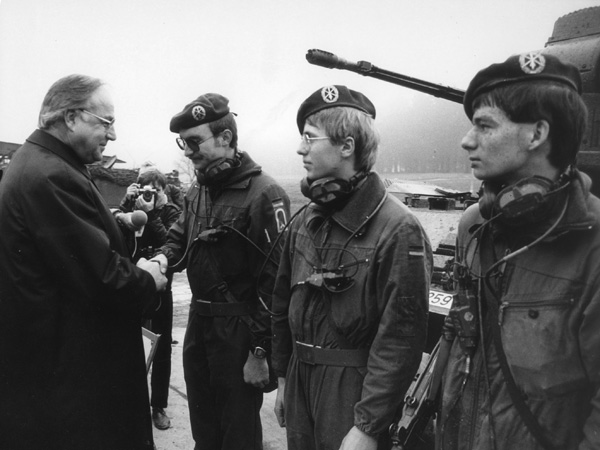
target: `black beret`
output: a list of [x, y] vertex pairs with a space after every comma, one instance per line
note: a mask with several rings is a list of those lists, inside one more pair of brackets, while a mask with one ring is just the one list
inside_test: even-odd
[[345, 86], [339, 85], [330, 85], [317, 90], [302, 103], [298, 111], [297, 118], [297, 123], [300, 133], [302, 133], [306, 119], [311, 115], [321, 110], [334, 107], [350, 107], [358, 109], [370, 115], [375, 119], [376, 113], [375, 107], [369, 99], [361, 93], [349, 89]]
[[184, 109], [173, 117], [170, 122], [170, 131], [176, 133], [181, 130], [195, 127], [202, 124], [213, 122], [227, 115], [230, 111], [228, 105], [228, 99], [220, 94], [208, 93], [199, 97], [184, 107]]
[[582, 85], [580, 73], [574, 65], [563, 62], [553, 55], [546, 55], [539, 52], [530, 52], [511, 56], [504, 63], [493, 64], [477, 73], [469, 85], [464, 97], [464, 108], [467, 115], [471, 120], [474, 112], [472, 108], [473, 102], [477, 96], [501, 86], [520, 82], [539, 81], [555, 81], [563, 84], [575, 90], [581, 95]]

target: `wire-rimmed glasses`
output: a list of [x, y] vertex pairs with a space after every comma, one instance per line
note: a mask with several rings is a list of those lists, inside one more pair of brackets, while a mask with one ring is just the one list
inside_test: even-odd
[[86, 110], [87, 109], [80, 108], [79, 110], [92, 116], [100, 120], [105, 129], [108, 130], [114, 125], [116, 119], [114, 118], [110, 120], [103, 117], [97, 115], [91, 112]]

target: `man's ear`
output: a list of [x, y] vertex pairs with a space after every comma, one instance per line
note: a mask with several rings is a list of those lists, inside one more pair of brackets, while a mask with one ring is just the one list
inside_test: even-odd
[[348, 158], [349, 157], [353, 155], [354, 155], [355, 149], [355, 142], [353, 137], [346, 137], [342, 145], [341, 152], [342, 157]]
[[550, 127], [549, 123], [545, 120], [539, 120], [533, 124], [532, 132], [530, 142], [530, 149], [538, 148], [548, 142], [549, 142]]
[[64, 111], [63, 115], [65, 124], [69, 130], [72, 130], [75, 123], [75, 119], [77, 115], [77, 111], [72, 109], [69, 109]]
[[221, 142], [221, 145], [228, 148], [232, 140], [232, 134], [231, 130], [227, 129], [226, 129], [220, 133], [218, 138]]

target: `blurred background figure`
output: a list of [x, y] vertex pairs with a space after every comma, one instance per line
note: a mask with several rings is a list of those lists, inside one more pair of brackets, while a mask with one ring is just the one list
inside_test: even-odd
[[[175, 205], [180, 209], [182, 209], [182, 204], [183, 200], [184, 192], [180, 185], [178, 178], [175, 180], [173, 176], [178, 177], [178, 172], [174, 170], [173, 172], [165, 175], [166, 179], [166, 187], [164, 188], [164, 192], [171, 203]], [[157, 171], [158, 169], [154, 163], [150, 161], [145, 161], [140, 167], [138, 177], [149, 171]]]
[[[179, 208], [170, 202], [165, 191], [167, 184], [166, 177], [153, 166], [142, 166], [136, 183], [129, 186], [120, 206], [120, 210], [124, 213], [130, 213], [134, 211], [143, 211], [147, 216], [147, 222], [140, 231], [130, 223], [126, 214], [115, 213], [115, 217], [127, 227], [129, 231], [128, 235], [133, 254], [134, 262], [142, 258], [151, 258], [156, 250], [166, 242], [168, 229], [178, 218], [181, 212]], [[173, 312], [173, 296], [171, 288], [173, 274], [170, 271], [167, 275], [168, 282], [165, 290], [156, 294], [157, 302], [153, 303], [154, 307], [144, 315], [150, 320], [146, 327], [153, 332], [160, 335], [152, 365], [151, 378], [151, 394], [152, 420], [157, 429], [164, 430], [170, 427], [170, 420], [165, 411], [168, 405], [168, 397], [171, 367], [172, 320]]]

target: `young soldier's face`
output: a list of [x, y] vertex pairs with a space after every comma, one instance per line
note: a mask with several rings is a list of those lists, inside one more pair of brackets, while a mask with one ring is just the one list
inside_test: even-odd
[[532, 124], [523, 124], [512, 122], [501, 109], [496, 107], [482, 106], [475, 111], [472, 121], [473, 126], [463, 139], [461, 145], [467, 151], [473, 174], [477, 179], [511, 184], [521, 179], [531, 175], [529, 165], [530, 154], [527, 150]]
[[[324, 130], [308, 124], [305, 124], [303, 135], [307, 136], [307, 142], [303, 139], [297, 151], [298, 154], [302, 156], [303, 165], [307, 173], [307, 179], [314, 180], [329, 177], [339, 178], [342, 166], [341, 145], [334, 145], [330, 139], [320, 139], [327, 137]], [[318, 138], [313, 140], [310, 138]]]

